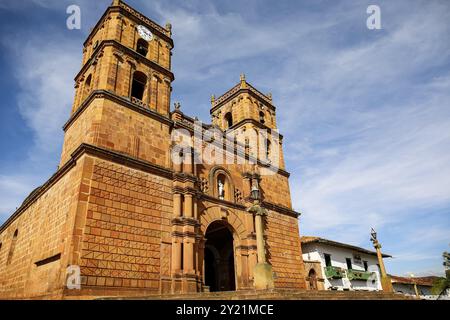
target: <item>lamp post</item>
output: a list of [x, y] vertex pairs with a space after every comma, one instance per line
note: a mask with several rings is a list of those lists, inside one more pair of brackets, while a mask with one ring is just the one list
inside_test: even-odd
[[263, 219], [267, 214], [266, 210], [260, 206], [260, 201], [261, 197], [260, 190], [257, 178], [254, 177], [251, 192], [251, 199], [253, 200], [253, 204], [248, 210], [250, 213], [255, 214], [255, 226], [257, 245], [257, 263], [254, 269], [254, 284], [256, 289], [269, 289], [274, 287], [274, 282], [273, 277], [272, 266], [268, 263], [266, 259], [264, 235], [264, 223]]
[[378, 242], [377, 235], [376, 231], [372, 228], [371, 229], [371, 240], [376, 250], [377, 257], [378, 259], [378, 263], [380, 267], [381, 279], [381, 283], [383, 291], [389, 292], [393, 292], [393, 289], [391, 280], [389, 276], [387, 275], [383, 260], [382, 254], [381, 251], [381, 244]]

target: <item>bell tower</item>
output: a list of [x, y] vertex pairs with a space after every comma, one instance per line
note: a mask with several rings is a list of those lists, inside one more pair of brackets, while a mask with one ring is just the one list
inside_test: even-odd
[[217, 99], [213, 96], [211, 100], [211, 110], [212, 122], [218, 126], [223, 130], [234, 129], [241, 127], [247, 123], [251, 123], [256, 127], [271, 129], [276, 129], [276, 121], [275, 114], [276, 108], [272, 102], [272, 94], [263, 94], [246, 81], [245, 75], [241, 73], [240, 82], [231, 89]]
[[168, 166], [169, 161], [167, 153], [162, 146], [169, 141], [169, 121], [171, 86], [174, 76], [171, 70], [171, 57], [173, 46], [171, 35], [171, 26], [168, 22], [164, 27], [157, 24], [120, 0], [114, 0], [94, 27], [83, 45], [83, 56], [81, 69], [75, 78], [75, 95], [70, 118], [64, 126], [65, 137], [60, 166], [64, 165], [78, 146], [84, 143], [118, 152], [159, 165]]
[[[218, 98], [213, 95], [211, 98], [211, 109], [210, 111], [212, 123], [225, 132], [233, 132], [246, 135], [250, 132], [256, 137], [263, 133], [266, 138], [264, 146], [260, 138], [256, 147], [259, 153], [258, 158], [269, 157], [271, 150], [275, 150], [275, 142], [279, 147], [273, 155], [277, 157], [274, 162], [280, 169], [285, 169], [284, 159], [282, 149], [282, 135], [278, 135], [276, 120], [276, 108], [273, 103], [271, 93], [265, 94], [262, 93], [246, 81], [245, 75], [241, 73], [239, 83]], [[265, 153], [258, 150], [262, 148], [266, 149]], [[272, 138], [275, 134], [276, 140]]]

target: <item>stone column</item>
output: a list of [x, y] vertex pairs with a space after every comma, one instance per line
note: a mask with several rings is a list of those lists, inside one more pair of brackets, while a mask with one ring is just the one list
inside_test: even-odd
[[194, 219], [198, 220], [199, 217], [198, 212], [198, 205], [197, 196], [194, 196], [193, 199], [193, 209]]
[[166, 78], [164, 78], [164, 85], [165, 83], [164, 90], [164, 94], [163, 107], [165, 109], [160, 112], [166, 114], [170, 112], [170, 98], [171, 94], [170, 93], [171, 83], [170, 79]]
[[181, 216], [181, 194], [177, 193], [174, 193], [173, 196], [173, 218], [176, 218]]
[[258, 263], [266, 263], [265, 243], [264, 240], [264, 230], [262, 218], [262, 215], [257, 213], [255, 217], [256, 241], [257, 239], [257, 251]]
[[258, 262], [254, 269], [254, 285], [257, 290], [262, 290], [274, 288], [274, 281], [273, 277], [272, 266], [268, 263], [267, 263], [265, 251], [264, 230], [263, 217], [266, 213], [265, 209], [260, 206], [258, 201], [255, 201], [254, 205], [248, 211], [255, 213], [255, 223], [257, 246], [257, 258]]
[[147, 75], [147, 80], [146, 87], [147, 85], [146, 96], [146, 104], [149, 109], [151, 109], [150, 97], [151, 97], [152, 84], [153, 72], [150, 71]]
[[186, 239], [188, 240], [184, 242], [184, 272], [190, 274], [191, 274], [195, 273], [194, 266], [194, 243], [190, 240], [192, 239]]
[[151, 86], [151, 92], [150, 101], [150, 105], [154, 107], [151, 109], [154, 109], [156, 111], [158, 111], [158, 105], [157, 107], [158, 99], [158, 84], [159, 80], [157, 76], [154, 73], [153, 75], [150, 86]]
[[182, 243], [177, 240], [179, 239], [173, 239], [172, 246], [172, 275], [174, 275], [180, 272], [181, 268], [181, 263]]
[[160, 57], [160, 42], [158, 38], [155, 38], [154, 41], [156, 45], [156, 61], [159, 65], [160, 63], [159, 61]]
[[128, 94], [128, 96], [131, 100], [132, 89], [133, 75], [135, 69], [135, 65], [132, 61], [128, 61], [128, 62], [130, 66], [129, 83]]
[[121, 69], [120, 65], [123, 61], [123, 59], [120, 52], [116, 52], [113, 54], [117, 61], [116, 60], [115, 71], [114, 83], [113, 90], [114, 92], [119, 95], [123, 95], [124, 94], [122, 86], [120, 92], [118, 92], [117, 87], [118, 80], [120, 75], [120, 69]]
[[197, 247], [198, 251], [197, 258], [197, 273], [199, 276], [203, 275], [203, 267], [204, 257], [205, 241], [203, 240], [199, 240]]
[[184, 156], [183, 161], [183, 171], [188, 174], [193, 174], [193, 156], [192, 152], [191, 152]]
[[188, 218], [193, 218], [193, 195], [191, 194], [185, 194], [184, 197], [184, 216]]

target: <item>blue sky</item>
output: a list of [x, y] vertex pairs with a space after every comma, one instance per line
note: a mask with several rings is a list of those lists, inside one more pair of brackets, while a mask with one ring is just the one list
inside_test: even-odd
[[[172, 22], [174, 43], [173, 68], [176, 78], [173, 84], [173, 101], [181, 101], [183, 111], [209, 123], [210, 94], [220, 95], [239, 81], [239, 73], [244, 72], [249, 82], [264, 92], [272, 92], [280, 131], [285, 137], [284, 148], [290, 179], [294, 208], [302, 213], [300, 224], [302, 234], [319, 236], [370, 248], [369, 231], [372, 226], [377, 229], [384, 250], [395, 257], [386, 261], [388, 271], [397, 274], [443, 274], [441, 253], [450, 247], [450, 1], [312, 1], [145, 1], [129, 0], [130, 4], [160, 24]], [[55, 171], [58, 164], [63, 138], [62, 125], [68, 118], [73, 97], [73, 78], [81, 66], [82, 42], [111, 1], [42, 0], [14, 1], [0, 0], [0, 94], [2, 98], [0, 116], [0, 222], [9, 216], [33, 188], [45, 182]], [[72, 4], [80, 5], [82, 15], [81, 30], [67, 30], [66, 25], [66, 7]], [[366, 29], [366, 7], [375, 3], [381, 7], [381, 30]]]

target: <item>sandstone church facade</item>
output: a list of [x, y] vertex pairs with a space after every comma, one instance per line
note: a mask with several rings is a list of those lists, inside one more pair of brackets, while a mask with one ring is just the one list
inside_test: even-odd
[[[32, 192], [23, 203], [0, 228], [0, 298], [73, 298], [87, 296], [127, 296], [211, 291], [252, 289], [256, 287], [255, 268], [263, 255], [271, 267], [272, 288], [305, 289], [305, 276], [298, 225], [298, 213], [292, 210], [288, 178], [283, 159], [282, 136], [275, 142], [279, 148], [276, 171], [269, 175], [260, 174], [267, 165], [258, 159], [251, 163], [237, 161], [221, 164], [197, 163], [198, 149], [182, 154], [186, 162], [173, 162], [173, 132], [180, 129], [193, 138], [196, 119], [184, 114], [178, 103], [170, 110], [171, 86], [174, 76], [171, 70], [172, 41], [170, 24], [160, 26], [120, 0], [113, 0], [84, 43], [82, 67], [75, 79], [75, 97], [69, 119], [64, 125], [64, 142], [58, 170], [47, 182]], [[263, 94], [252, 86], [242, 76], [237, 85], [220, 97], [211, 99], [211, 124], [201, 124], [201, 130], [213, 129], [224, 136], [231, 131], [276, 131], [276, 110], [270, 94]], [[264, 210], [263, 219], [252, 209], [256, 200], [250, 196], [256, 185], [260, 194], [258, 205]], [[253, 157], [247, 145], [241, 144], [241, 151], [231, 154], [246, 161]], [[75, 289], [68, 287], [68, 277], [76, 274], [79, 269], [79, 286]], [[258, 237], [258, 220], [263, 227]]]

